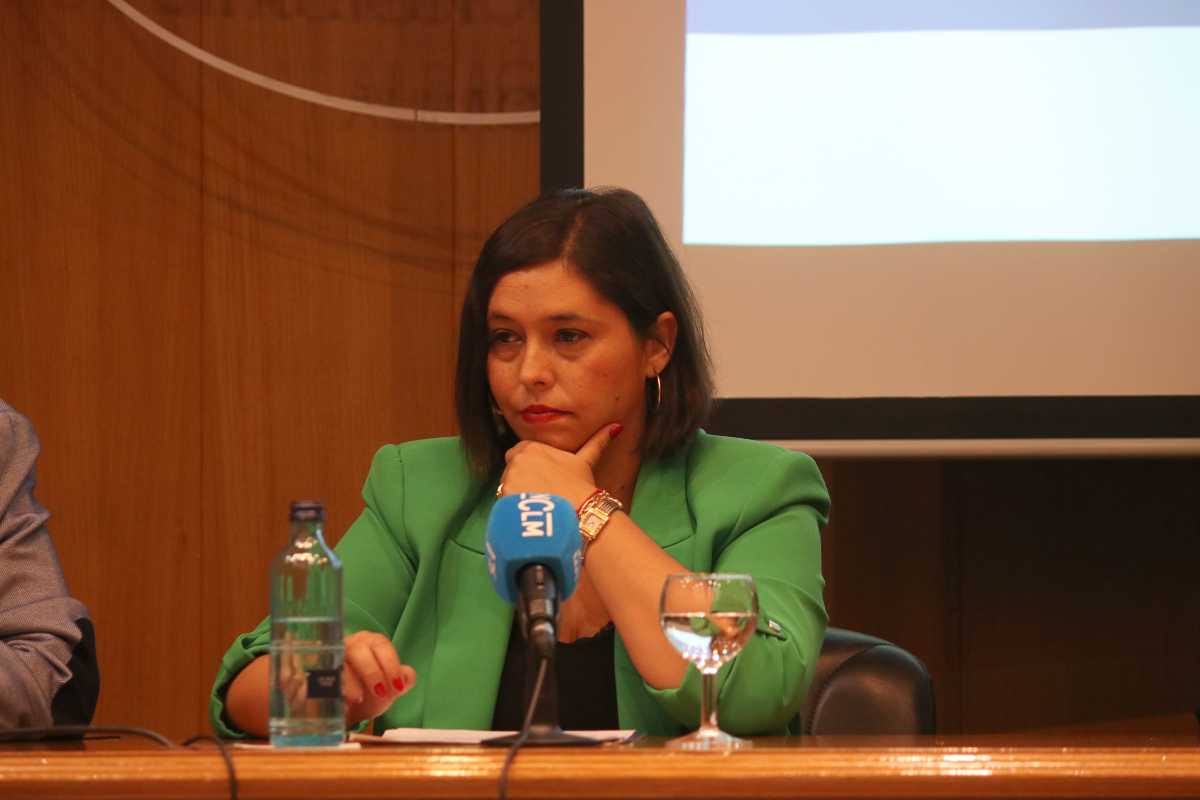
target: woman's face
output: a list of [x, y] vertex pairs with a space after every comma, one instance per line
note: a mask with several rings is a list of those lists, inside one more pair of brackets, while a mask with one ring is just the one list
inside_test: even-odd
[[[559, 260], [507, 273], [496, 285], [488, 306], [488, 377], [492, 394], [510, 428], [520, 439], [537, 441], [573, 452], [604, 426], [619, 422], [624, 426], [623, 443], [640, 442], [645, 420], [645, 380], [661, 371], [669, 359], [669, 350], [656, 340], [638, 338], [621, 310], [601, 295], [572, 268]], [[674, 316], [664, 313], [670, 320], [671, 346], [673, 342]]]

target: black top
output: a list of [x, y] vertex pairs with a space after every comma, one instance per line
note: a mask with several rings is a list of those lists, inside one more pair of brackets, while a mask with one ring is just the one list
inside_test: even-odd
[[[568, 730], [610, 730], [619, 728], [614, 665], [614, 628], [611, 623], [594, 636], [578, 639], [570, 644], [558, 643], [555, 653], [557, 671], [561, 728]], [[498, 690], [492, 725], [493, 730], [520, 731], [525, 716], [524, 685], [527, 666], [526, 645], [515, 616]]]

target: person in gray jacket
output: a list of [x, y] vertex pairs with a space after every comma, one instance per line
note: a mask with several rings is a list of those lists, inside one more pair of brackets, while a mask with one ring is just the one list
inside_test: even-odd
[[0, 399], [0, 730], [90, 723], [100, 688], [93, 629], [86, 607], [70, 595], [45, 523], [50, 514], [34, 499], [35, 465], [40, 446], [31, 423]]

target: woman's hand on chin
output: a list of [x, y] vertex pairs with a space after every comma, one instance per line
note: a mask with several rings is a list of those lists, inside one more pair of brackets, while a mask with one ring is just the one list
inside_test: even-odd
[[565, 498], [577, 507], [596, 489], [594, 471], [596, 466], [612, 439], [621, 432], [622, 426], [617, 423], [605, 425], [597, 431], [574, 453], [545, 444], [531, 441], [520, 441], [506, 453], [506, 465], [500, 484], [504, 495], [536, 492], [554, 494]]

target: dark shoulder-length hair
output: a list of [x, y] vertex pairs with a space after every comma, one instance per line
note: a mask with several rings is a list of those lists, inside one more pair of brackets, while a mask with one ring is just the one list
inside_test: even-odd
[[661, 403], [652, 380], [647, 390], [647, 426], [642, 445], [643, 459], [667, 455], [691, 437], [708, 413], [713, 391], [711, 366], [698, 307], [685, 277], [649, 208], [639, 196], [625, 189], [565, 190], [545, 195], [523, 207], [501, 224], [485, 242], [470, 278], [461, 314], [456, 380], [456, 409], [463, 445], [473, 468], [482, 476], [496, 471], [504, 461], [504, 452], [516, 442], [511, 433], [496, 424], [487, 373], [488, 338], [487, 311], [491, 295], [500, 278], [511, 272], [561, 259], [581, 274], [600, 294], [620, 308], [638, 337], [651, 336], [653, 324], [663, 311], [673, 312], [679, 328], [668, 366], [661, 372]]

